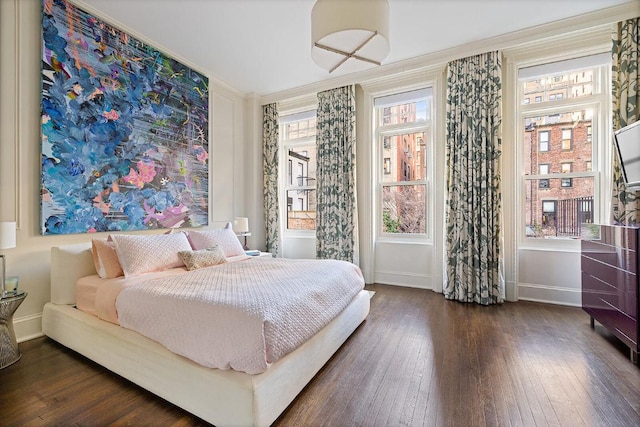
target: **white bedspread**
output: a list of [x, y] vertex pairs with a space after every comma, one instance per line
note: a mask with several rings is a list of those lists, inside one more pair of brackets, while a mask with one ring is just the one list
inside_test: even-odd
[[305, 342], [341, 312], [364, 287], [364, 281], [358, 266], [343, 261], [252, 258], [246, 261], [230, 263], [136, 283], [121, 290], [115, 302], [120, 325], [138, 332], [161, 343], [170, 350], [207, 367], [242, 371], [253, 374], [265, 371], [268, 366]]

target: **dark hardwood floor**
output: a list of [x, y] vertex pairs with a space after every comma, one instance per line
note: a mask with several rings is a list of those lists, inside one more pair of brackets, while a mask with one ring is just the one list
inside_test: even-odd
[[[629, 361], [628, 349], [596, 322], [595, 331], [589, 328], [589, 317], [581, 309], [525, 302], [483, 307], [447, 301], [440, 295], [430, 291], [378, 285], [367, 286], [376, 292], [369, 317], [318, 374], [276, 422], [279, 426], [640, 426], [640, 368]], [[0, 426], [185, 426], [208, 425], [201, 420], [153, 395], [47, 338], [40, 338], [20, 344], [22, 359], [16, 364], [0, 371]]]

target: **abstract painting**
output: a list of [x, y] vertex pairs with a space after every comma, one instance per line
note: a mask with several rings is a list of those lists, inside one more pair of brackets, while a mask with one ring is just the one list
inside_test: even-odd
[[141, 41], [64, 0], [43, 0], [42, 16], [41, 195], [41, 234], [63, 234], [205, 226], [208, 222], [209, 93], [207, 77]]

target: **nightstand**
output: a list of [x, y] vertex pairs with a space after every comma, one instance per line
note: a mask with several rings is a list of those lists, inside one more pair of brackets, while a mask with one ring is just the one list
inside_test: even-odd
[[15, 296], [10, 296], [0, 299], [0, 369], [4, 368], [18, 361], [21, 356], [16, 339], [13, 324], [13, 315], [28, 294], [19, 290]]

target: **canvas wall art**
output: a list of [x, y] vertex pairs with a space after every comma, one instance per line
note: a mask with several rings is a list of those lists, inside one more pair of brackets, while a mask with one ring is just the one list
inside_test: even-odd
[[64, 0], [42, 0], [42, 117], [41, 224], [43, 234], [60, 234], [205, 226], [208, 222], [208, 78], [143, 42]]

